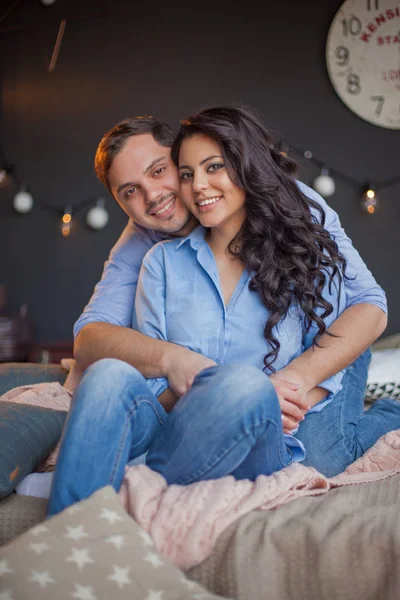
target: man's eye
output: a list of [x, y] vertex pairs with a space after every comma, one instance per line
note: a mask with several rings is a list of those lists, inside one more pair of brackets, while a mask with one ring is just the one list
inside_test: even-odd
[[130, 188], [126, 191], [125, 196], [127, 198], [129, 197], [137, 191], [137, 188], [135, 187], [131, 187], [133, 188]]
[[154, 173], [154, 175], [158, 176], [159, 175], [163, 173], [165, 171], [166, 167], [161, 167], [157, 169]]
[[180, 177], [181, 181], [187, 181], [192, 177], [192, 173], [188, 172], [184, 172], [180, 174]]
[[219, 171], [220, 169], [224, 167], [224, 164], [220, 163], [214, 163], [208, 166], [207, 171], [212, 173], [215, 172]]

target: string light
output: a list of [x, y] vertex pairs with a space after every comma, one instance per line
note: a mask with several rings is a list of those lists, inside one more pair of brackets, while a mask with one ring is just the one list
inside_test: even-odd
[[72, 226], [72, 210], [71, 206], [69, 206], [65, 208], [64, 213], [61, 220], [61, 233], [63, 237], [67, 237], [70, 235]]
[[375, 214], [376, 211], [379, 205], [378, 198], [376, 194], [376, 190], [373, 186], [369, 185], [363, 194], [361, 200], [361, 204], [363, 209], [367, 214], [371, 215]]
[[316, 158], [311, 150], [304, 150], [291, 146], [291, 149], [294, 153], [304, 157], [321, 169], [321, 174], [317, 176], [313, 183], [314, 189], [323, 196], [327, 197], [334, 193], [336, 185], [334, 180], [330, 173], [352, 185], [356, 186], [360, 190], [361, 196], [361, 207], [370, 215], [374, 215], [380, 205], [380, 200], [376, 194], [376, 189], [382, 190], [400, 183], [400, 175], [384, 181], [379, 182], [373, 186], [365, 186], [353, 177], [338, 170], [331, 168], [328, 170], [325, 164]]
[[103, 229], [107, 225], [109, 218], [108, 212], [105, 208], [105, 202], [104, 198], [100, 198], [96, 201], [96, 205], [89, 210], [86, 216], [86, 222], [92, 229], [97, 230]]
[[322, 167], [320, 175], [316, 177], [313, 183], [313, 188], [324, 197], [329, 197], [334, 194], [336, 187], [334, 179], [330, 176], [329, 171], [326, 167]]
[[13, 206], [16, 211], [21, 214], [25, 214], [31, 211], [34, 203], [33, 196], [27, 190], [25, 184], [22, 184], [20, 189], [14, 197], [13, 202]]

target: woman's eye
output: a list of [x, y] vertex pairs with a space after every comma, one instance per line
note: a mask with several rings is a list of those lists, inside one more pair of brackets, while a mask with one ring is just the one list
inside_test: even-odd
[[192, 176], [193, 175], [189, 172], [184, 172], [180, 174], [180, 177], [181, 181], [188, 181]]
[[224, 167], [225, 166], [221, 163], [214, 163], [208, 166], [207, 171], [212, 173], [215, 172], [219, 171], [220, 169]]

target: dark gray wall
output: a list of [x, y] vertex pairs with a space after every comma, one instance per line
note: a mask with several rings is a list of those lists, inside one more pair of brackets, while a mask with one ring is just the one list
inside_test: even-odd
[[[240, 101], [258, 109], [268, 127], [280, 131], [290, 144], [312, 149], [316, 157], [361, 181], [386, 179], [399, 174], [399, 132], [377, 128], [354, 115], [338, 99], [327, 77], [324, 59], [326, 33], [341, 0], [331, 0], [296, 3], [286, 0], [261, 4], [252, 0], [244, 3], [192, 3], [174, 2], [172, 7], [164, 2], [125, 3], [121, 0], [106, 3], [107, 15], [68, 22], [56, 71], [49, 75], [44, 62], [49, 60], [58, 29], [59, 19], [84, 17], [102, 7], [100, 2], [59, 0], [50, 8], [34, 0], [22, 2], [3, 26], [28, 25], [38, 29], [0, 34], [2, 110], [4, 129], [0, 141], [8, 156], [37, 199], [61, 211], [66, 204], [74, 205], [91, 196], [104, 193], [93, 172], [93, 154], [104, 131], [125, 116], [149, 113], [168, 121], [177, 129], [179, 118], [210, 103]], [[70, 238], [62, 239], [57, 227], [57, 216], [37, 207], [29, 214], [21, 217], [12, 210], [13, 189], [0, 189], [0, 281], [8, 283], [11, 307], [15, 309], [27, 301], [39, 341], [47, 342], [70, 339], [73, 321], [78, 317], [100, 275], [103, 263], [127, 219], [111, 198], [106, 199], [112, 222], [101, 232], [92, 232], [84, 224], [84, 212], [78, 216], [79, 226]], [[373, 218], [360, 211], [360, 189], [338, 179], [336, 194], [330, 199], [350, 237], [388, 295], [390, 314], [388, 333], [400, 331], [400, 314], [396, 309], [400, 299], [398, 259], [399, 251], [399, 186], [381, 192], [382, 208]], [[318, 170], [308, 163], [302, 173], [302, 179], [310, 182]]]

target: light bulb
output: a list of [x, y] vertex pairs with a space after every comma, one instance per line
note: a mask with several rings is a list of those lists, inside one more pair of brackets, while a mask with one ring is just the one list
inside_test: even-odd
[[368, 214], [373, 215], [378, 208], [379, 202], [376, 192], [370, 185], [365, 191], [362, 196], [361, 200], [361, 204], [364, 211]]
[[69, 222], [68, 224], [64, 223], [61, 226], [61, 233], [63, 237], [67, 237], [70, 235], [71, 231], [71, 225]]
[[321, 175], [317, 176], [313, 183], [313, 188], [324, 197], [328, 197], [334, 194], [335, 190], [335, 182], [329, 174], [328, 169], [322, 167], [321, 171]]
[[91, 208], [88, 212], [86, 216], [86, 221], [89, 226], [93, 229], [98, 230], [103, 229], [107, 224], [109, 219], [109, 215], [107, 211], [104, 206], [104, 199], [98, 199], [95, 206]]
[[24, 189], [21, 189], [15, 196], [13, 202], [13, 206], [16, 211], [22, 214], [28, 213], [32, 209], [33, 205], [33, 198], [31, 194]]
[[72, 222], [72, 210], [71, 206], [67, 206], [64, 210], [64, 212], [62, 216], [60, 227], [61, 234], [62, 234], [64, 238], [69, 236], [71, 232]]

